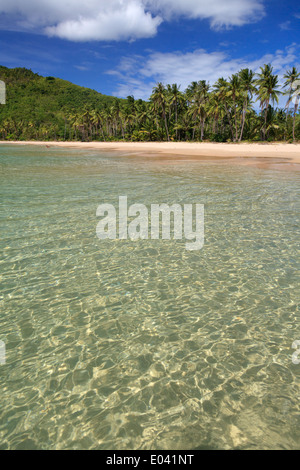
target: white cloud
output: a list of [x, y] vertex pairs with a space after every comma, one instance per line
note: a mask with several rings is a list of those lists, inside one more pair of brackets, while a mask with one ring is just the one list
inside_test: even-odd
[[290, 30], [291, 28], [291, 21], [286, 21], [280, 24], [279, 25], [280, 29], [283, 30]]
[[75, 65], [74, 67], [79, 70], [82, 71], [89, 71], [90, 69], [90, 67], [85, 65]]
[[74, 41], [111, 40], [124, 40], [150, 37], [155, 35], [162, 21], [183, 17], [197, 19], [208, 19], [213, 28], [239, 26], [252, 21], [258, 21], [264, 14], [262, 0], [141, 0], [10, 0], [0, 0], [0, 24], [2, 29], [10, 29], [26, 31], [34, 31]]
[[156, 11], [163, 14], [164, 18], [170, 18], [178, 16], [183, 16], [195, 19], [206, 19], [210, 20], [211, 26], [215, 28], [235, 26], [240, 26], [246, 23], [259, 20], [264, 14], [264, 10], [262, 0], [150, 0], [145, 2], [152, 11]]
[[126, 39], [151, 37], [156, 34], [157, 28], [162, 21], [160, 17], [153, 17], [149, 12], [145, 12], [142, 6], [136, 0], [125, 3], [121, 1], [116, 4], [114, 9], [111, 8], [111, 2], [108, 9], [105, 8], [93, 17], [78, 17], [78, 18], [61, 22], [56, 26], [50, 26], [45, 29], [46, 33], [50, 36], [57, 36], [64, 39], [79, 41], [102, 40], [122, 40]]
[[186, 53], [179, 52], [169, 53], [152, 52], [146, 57], [138, 56], [122, 59], [117, 69], [107, 72], [118, 79], [118, 83], [115, 95], [121, 97], [125, 97], [129, 95], [133, 95], [137, 98], [148, 99], [152, 91], [153, 86], [159, 81], [170, 84], [175, 83], [181, 86], [182, 91], [193, 81], [206, 80], [212, 85], [216, 82], [219, 77], [227, 78], [238, 71], [243, 68], [250, 68], [258, 73], [260, 67], [267, 63], [271, 63], [274, 68], [274, 72], [282, 77], [286, 70], [294, 65], [297, 67], [300, 61], [297, 45], [293, 44], [283, 50], [278, 50], [271, 54], [264, 55], [257, 59], [253, 60], [248, 60], [244, 58], [231, 58], [228, 53], [222, 51], [210, 53], [202, 49]]
[[[14, 30], [36, 31], [44, 34], [74, 41], [111, 40], [124, 40], [150, 37], [156, 35], [158, 27], [162, 20], [159, 16], [152, 16], [150, 12], [146, 11], [141, 0], [65, 0], [9, 0], [0, 0], [0, 15], [5, 14], [6, 25], [13, 25]], [[2, 29], [6, 28], [2, 20]]]

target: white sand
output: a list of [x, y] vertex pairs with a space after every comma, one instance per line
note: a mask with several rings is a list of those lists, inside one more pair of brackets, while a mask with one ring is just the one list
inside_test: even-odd
[[272, 165], [281, 168], [286, 167], [298, 169], [300, 164], [300, 144], [274, 143], [241, 143], [237, 144], [229, 143], [216, 143], [156, 142], [134, 143], [126, 142], [31, 142], [0, 141], [0, 144], [6, 145], [11, 144], [16, 145], [33, 145], [46, 146], [47, 148], [60, 147], [85, 149], [96, 149], [108, 151], [117, 151], [148, 156], [155, 155], [161, 157], [162, 162], [167, 156], [169, 161], [172, 155], [176, 161], [182, 160], [185, 161], [191, 160], [220, 161], [224, 158], [224, 162], [252, 165], [263, 167]]

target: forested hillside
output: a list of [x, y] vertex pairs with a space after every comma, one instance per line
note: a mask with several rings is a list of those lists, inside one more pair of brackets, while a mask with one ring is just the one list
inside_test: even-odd
[[112, 105], [118, 98], [107, 96], [90, 89], [81, 87], [61, 79], [52, 77], [42, 77], [25, 68], [9, 69], [0, 65], [0, 79], [6, 83], [6, 105], [0, 105], [0, 138], [7, 139], [68, 139], [74, 137], [69, 125], [70, 117], [80, 113], [84, 114], [87, 109], [95, 109], [102, 110]]

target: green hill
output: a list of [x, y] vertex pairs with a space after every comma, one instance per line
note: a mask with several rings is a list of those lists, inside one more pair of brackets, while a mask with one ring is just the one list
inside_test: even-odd
[[[116, 103], [120, 105], [127, 101], [104, 95], [93, 90], [75, 85], [62, 79], [51, 77], [43, 77], [25, 68], [18, 68], [10, 69], [0, 65], [0, 79], [6, 83], [6, 106], [0, 105], [0, 138], [7, 139], [57, 139], [70, 138], [76, 126], [80, 130], [80, 123], [74, 126], [71, 122], [76, 120], [76, 115], [82, 115], [90, 110], [102, 111]], [[77, 136], [80, 137], [80, 131]]]

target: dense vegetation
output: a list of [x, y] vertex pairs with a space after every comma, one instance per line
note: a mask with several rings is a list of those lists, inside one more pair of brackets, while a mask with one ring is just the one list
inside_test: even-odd
[[[257, 74], [247, 68], [242, 70], [227, 80], [220, 78], [212, 87], [205, 81], [193, 82], [183, 93], [176, 84], [164, 86], [161, 82], [156, 85], [148, 102], [137, 100], [130, 96], [125, 100], [107, 96], [53, 77], [42, 77], [24, 68], [9, 69], [0, 66], [0, 77], [7, 85], [7, 105], [0, 105], [0, 139], [9, 140], [97, 140], [104, 141], [117, 140], [140, 141], [172, 140], [181, 141], [200, 141], [207, 140], [219, 142], [248, 140], [255, 141], [265, 140], [290, 141], [300, 140], [300, 116], [298, 112], [300, 75], [295, 67], [285, 73], [285, 84], [280, 87], [278, 76], [274, 74], [271, 65], [264, 65]], [[283, 110], [276, 107], [280, 94], [286, 95], [286, 106]], [[259, 102], [260, 112], [255, 111], [254, 102]]]
[[67, 81], [52, 77], [42, 77], [25, 68], [9, 69], [0, 65], [0, 79], [6, 83], [6, 105], [0, 105], [0, 138], [7, 139], [29, 140], [34, 139], [57, 140], [75, 138], [70, 127], [71, 116], [83, 114], [86, 109], [95, 109], [102, 110], [112, 106], [115, 98], [103, 95], [93, 90], [75, 85]]

